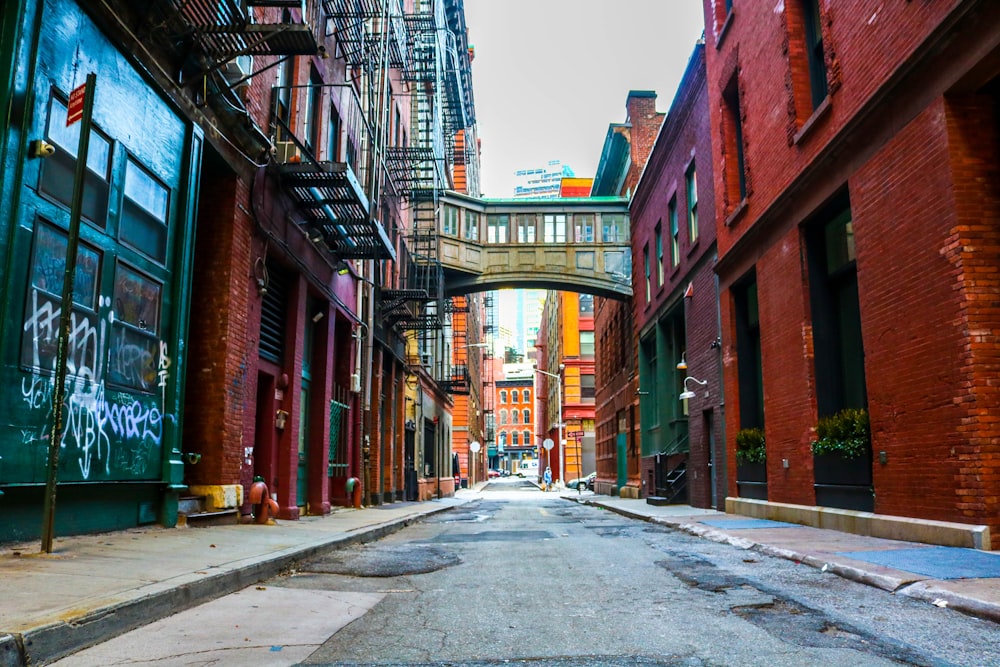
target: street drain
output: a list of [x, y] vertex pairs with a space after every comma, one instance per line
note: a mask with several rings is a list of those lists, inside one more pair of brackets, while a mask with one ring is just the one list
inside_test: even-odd
[[337, 551], [311, 560], [298, 567], [299, 572], [319, 574], [334, 574], [358, 577], [391, 577], [429, 573], [460, 564], [461, 560], [458, 556], [442, 548], [424, 544], [418, 545], [369, 547], [365, 546]]

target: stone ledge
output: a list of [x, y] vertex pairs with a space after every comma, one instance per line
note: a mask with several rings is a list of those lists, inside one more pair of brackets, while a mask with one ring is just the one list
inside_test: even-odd
[[727, 497], [726, 502], [726, 512], [757, 518], [801, 524], [807, 526], [879, 538], [985, 550], [991, 550], [991, 540], [988, 526], [912, 518], [817, 506], [808, 506], [741, 498]]

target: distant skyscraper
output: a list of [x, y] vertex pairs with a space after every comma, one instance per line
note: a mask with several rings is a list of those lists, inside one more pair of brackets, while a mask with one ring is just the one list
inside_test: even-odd
[[565, 177], [574, 177], [574, 172], [570, 166], [564, 164], [559, 160], [551, 160], [544, 166], [521, 169], [515, 171], [515, 185], [514, 198], [555, 198], [560, 196], [561, 181]]

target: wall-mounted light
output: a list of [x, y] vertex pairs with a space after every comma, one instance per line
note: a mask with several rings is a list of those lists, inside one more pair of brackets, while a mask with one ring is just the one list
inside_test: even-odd
[[287, 424], [287, 421], [289, 414], [286, 410], [278, 410], [276, 414], [275, 421], [275, 427], [279, 430], [284, 430]]
[[314, 323], [318, 323], [325, 316], [323, 311], [317, 311], [311, 318]]
[[704, 380], [700, 380], [690, 376], [684, 378], [684, 391], [679, 396], [679, 400], [684, 400], [696, 397], [696, 394], [688, 388], [687, 381], [693, 381], [699, 385], [704, 386], [708, 384], [708, 381]]
[[681, 360], [676, 366], [676, 370], [687, 370], [688, 367], [685, 358], [685, 353], [682, 353]]

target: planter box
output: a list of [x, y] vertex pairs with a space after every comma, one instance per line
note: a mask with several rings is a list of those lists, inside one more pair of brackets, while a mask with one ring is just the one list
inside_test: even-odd
[[870, 512], [874, 510], [874, 496], [872, 486], [872, 458], [869, 452], [864, 456], [854, 459], [845, 459], [836, 455], [814, 455], [814, 488], [817, 505], [837, 508]]
[[767, 500], [767, 486], [766, 463], [746, 463], [737, 465], [737, 486], [738, 496], [744, 498]]

